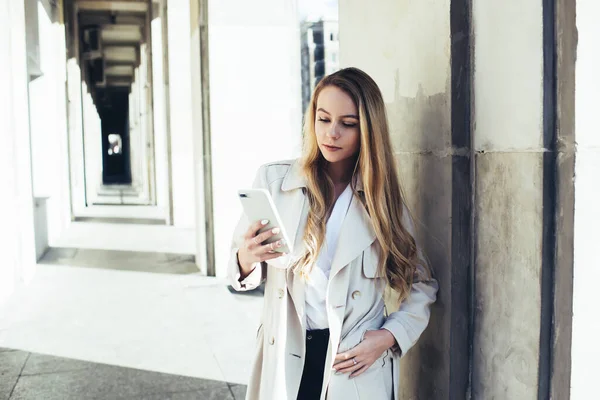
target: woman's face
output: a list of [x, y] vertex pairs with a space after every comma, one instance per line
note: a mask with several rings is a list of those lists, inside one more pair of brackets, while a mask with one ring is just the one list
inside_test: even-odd
[[346, 160], [354, 156], [358, 153], [360, 146], [360, 131], [357, 106], [354, 103], [350, 96], [340, 89], [334, 86], [327, 86], [320, 93], [317, 100], [315, 126], [316, 138], [321, 152], [326, 160], [331, 163], [335, 163]]

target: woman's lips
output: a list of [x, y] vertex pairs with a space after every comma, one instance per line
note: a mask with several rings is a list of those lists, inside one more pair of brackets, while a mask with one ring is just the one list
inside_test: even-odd
[[340, 147], [332, 146], [324, 144], [323, 143], [323, 147], [330, 151], [334, 152], [340, 150], [342, 149]]

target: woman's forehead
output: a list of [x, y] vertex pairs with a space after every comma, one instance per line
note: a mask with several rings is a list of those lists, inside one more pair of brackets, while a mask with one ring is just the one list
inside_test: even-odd
[[320, 110], [336, 116], [347, 115], [358, 115], [358, 110], [351, 97], [346, 93], [340, 89], [334, 86], [327, 86], [320, 93], [317, 100], [317, 110]]

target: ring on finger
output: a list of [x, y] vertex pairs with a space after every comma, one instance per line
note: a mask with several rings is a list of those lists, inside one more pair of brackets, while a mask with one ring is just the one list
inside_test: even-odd
[[259, 244], [257, 240], [257, 237], [255, 237], [254, 236], [253, 241], [257, 246]]
[[355, 358], [353, 356], [352, 360], [354, 365], [357, 365], [358, 364]]

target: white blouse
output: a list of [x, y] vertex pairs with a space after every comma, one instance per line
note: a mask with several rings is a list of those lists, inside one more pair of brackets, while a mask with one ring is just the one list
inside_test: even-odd
[[306, 321], [308, 330], [325, 329], [329, 327], [327, 313], [326, 302], [326, 298], [329, 285], [329, 277], [333, 259], [336, 249], [342, 224], [352, 200], [353, 192], [349, 184], [344, 191], [338, 198], [333, 208], [330, 216], [326, 224], [326, 237], [318, 257], [316, 263], [311, 272], [307, 281], [305, 296], [306, 306]]

